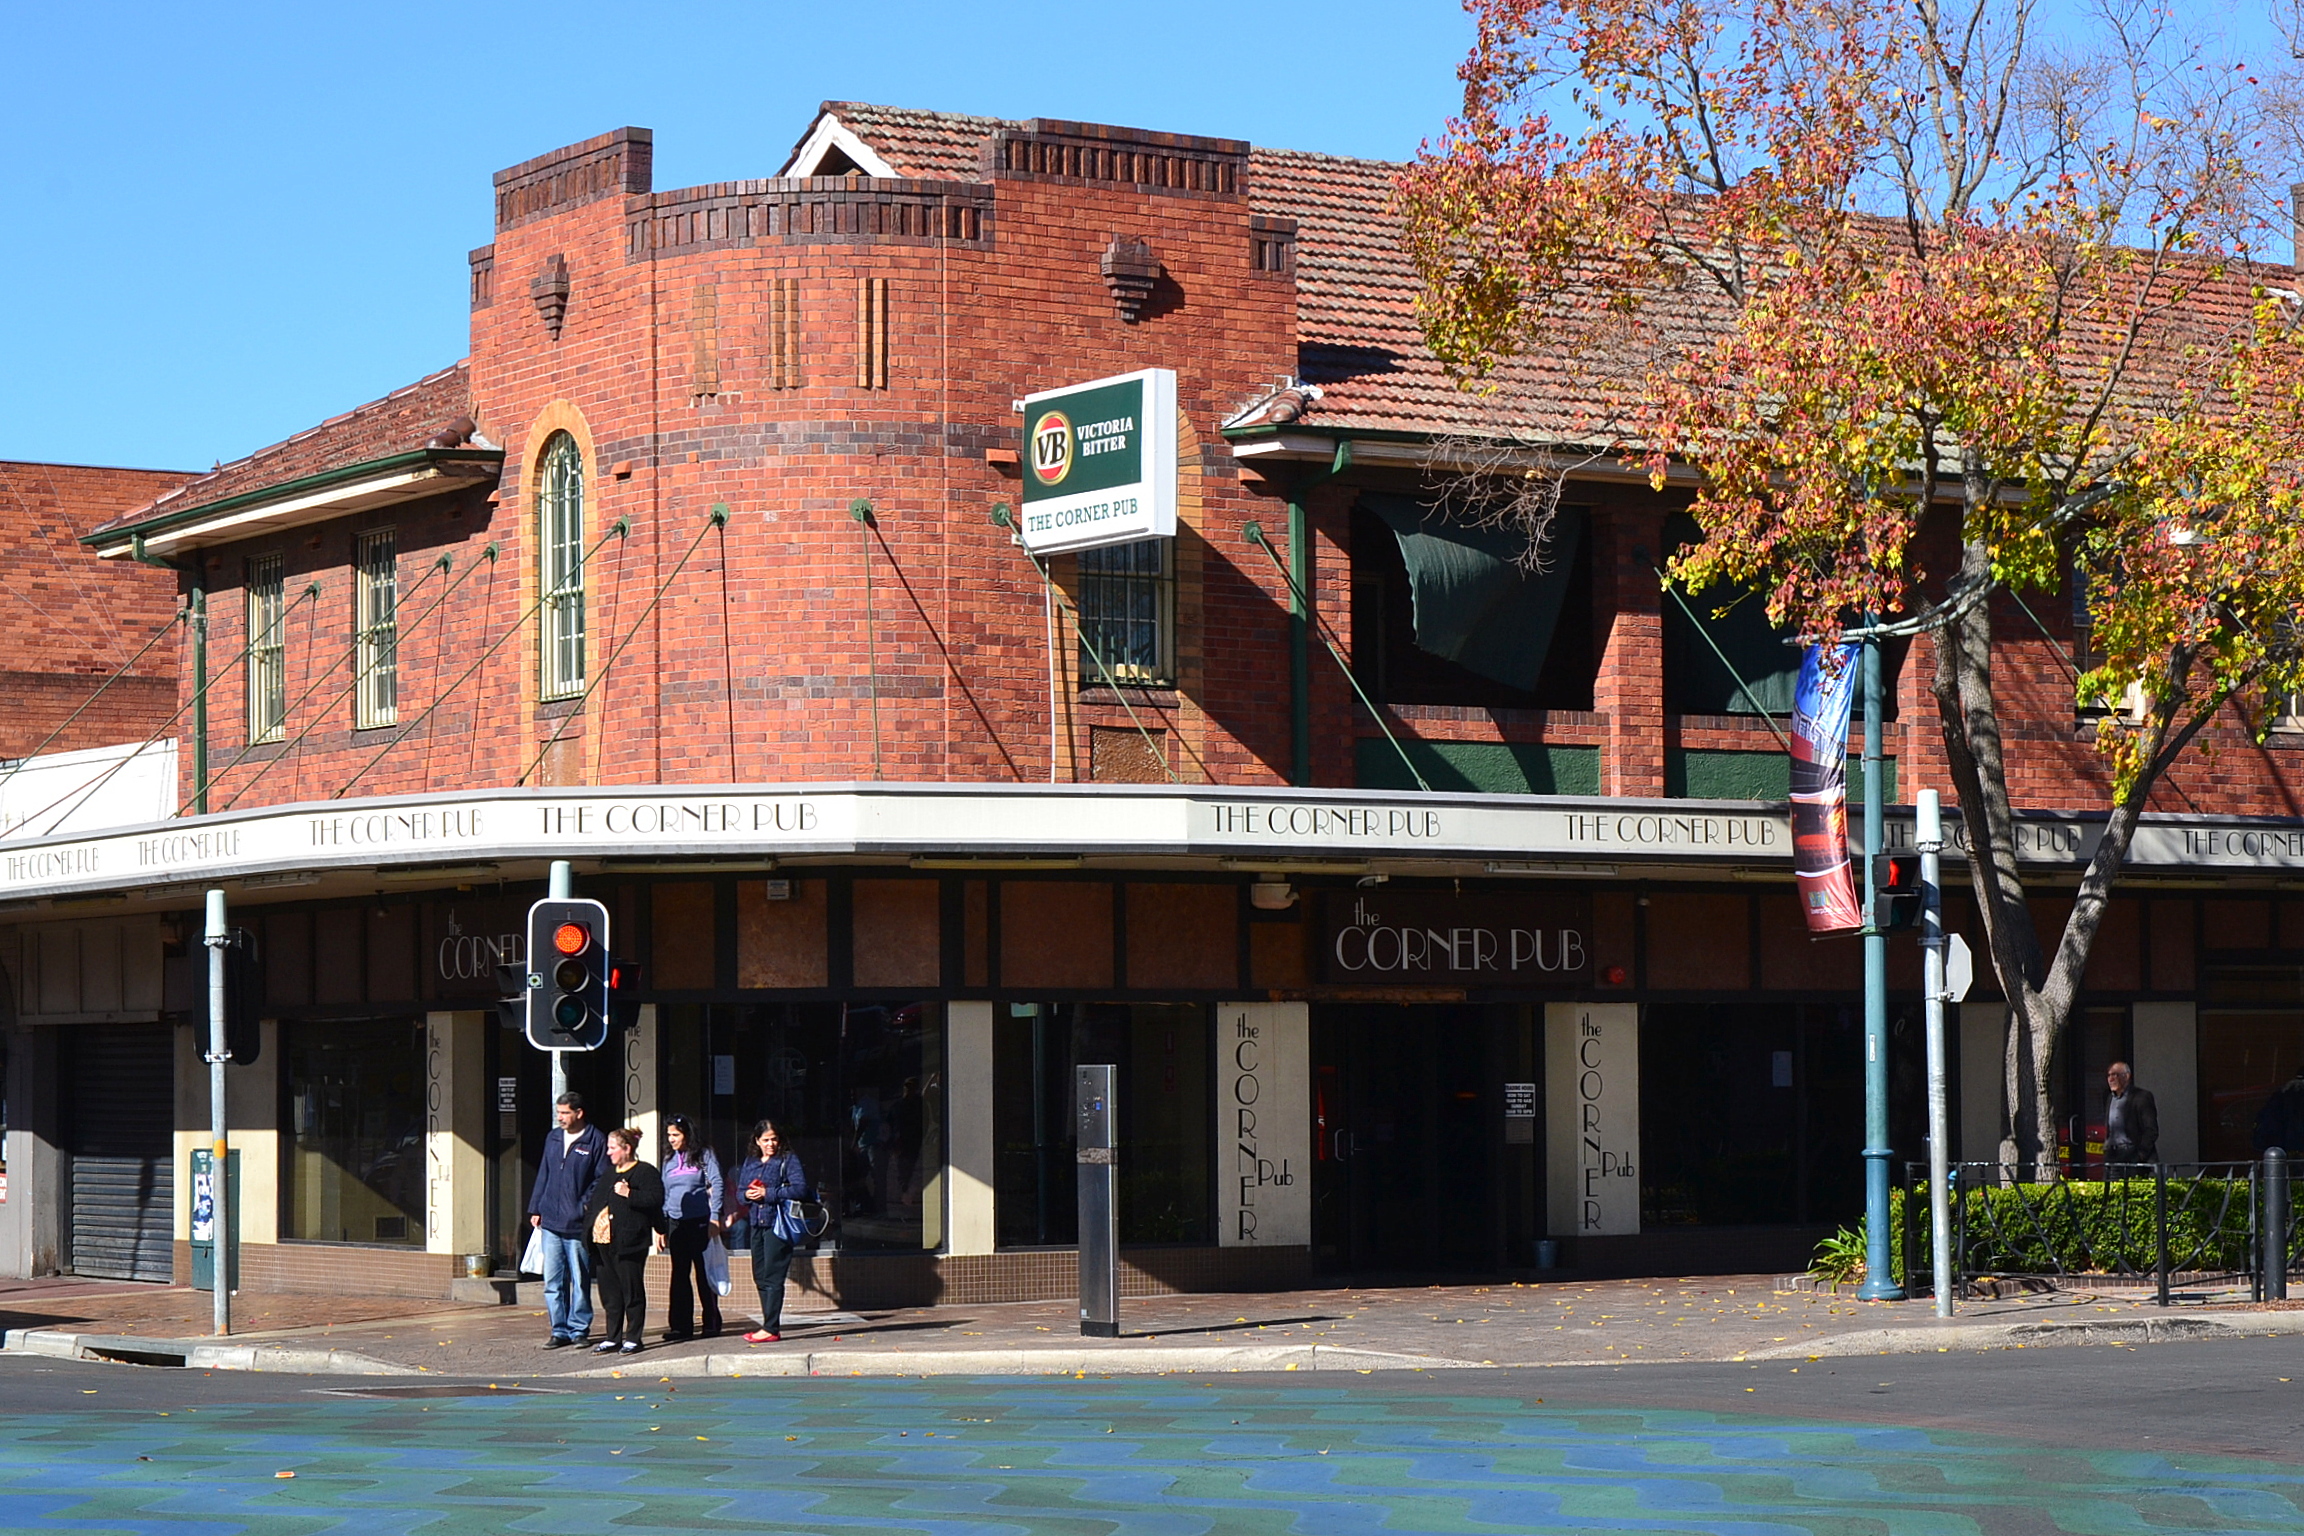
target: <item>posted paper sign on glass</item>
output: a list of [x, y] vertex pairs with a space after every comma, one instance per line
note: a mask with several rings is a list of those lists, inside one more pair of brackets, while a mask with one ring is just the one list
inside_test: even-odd
[[1026, 396], [1021, 529], [1024, 545], [1034, 553], [1047, 554], [1174, 536], [1176, 516], [1176, 379], [1172, 369], [1151, 369]]

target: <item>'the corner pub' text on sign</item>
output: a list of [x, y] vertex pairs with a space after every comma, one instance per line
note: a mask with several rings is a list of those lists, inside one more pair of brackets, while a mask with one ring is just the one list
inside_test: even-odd
[[1589, 903], [1582, 895], [1477, 892], [1458, 896], [1446, 890], [1392, 892], [1379, 886], [1324, 893], [1320, 910], [1320, 976], [1324, 982], [1347, 985], [1444, 985], [1476, 988], [1567, 989], [1589, 984], [1592, 970]]

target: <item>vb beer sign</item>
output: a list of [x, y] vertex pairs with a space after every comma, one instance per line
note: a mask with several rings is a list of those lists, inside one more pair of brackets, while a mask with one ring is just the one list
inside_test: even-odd
[[1150, 369], [1026, 396], [1021, 532], [1026, 548], [1042, 554], [1085, 549], [1175, 535], [1177, 463], [1175, 373], [1170, 369]]

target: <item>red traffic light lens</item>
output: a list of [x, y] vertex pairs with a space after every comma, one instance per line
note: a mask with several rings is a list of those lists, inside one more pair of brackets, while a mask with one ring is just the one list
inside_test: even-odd
[[591, 942], [588, 927], [582, 923], [564, 922], [555, 928], [552, 938], [553, 946], [558, 953], [571, 956], [583, 954]]

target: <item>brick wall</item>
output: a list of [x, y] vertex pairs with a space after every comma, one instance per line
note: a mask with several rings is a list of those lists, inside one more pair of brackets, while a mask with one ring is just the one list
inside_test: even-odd
[[[77, 540], [98, 524], [166, 492], [190, 477], [184, 473], [0, 461], [0, 599], [7, 652], [0, 660], [0, 759], [34, 750], [166, 623], [176, 606], [177, 579], [167, 571], [99, 560]], [[173, 635], [161, 641], [45, 749], [56, 752], [142, 740], [161, 727], [175, 707], [182, 646]]]
[[[1243, 472], [1214, 432], [1217, 421], [1298, 364], [1293, 275], [1254, 270], [1253, 222], [1225, 143], [1056, 124], [1053, 138], [991, 145], [983, 181], [796, 179], [653, 191], [647, 134], [623, 129], [503, 172], [494, 240], [476, 253], [469, 386], [481, 431], [508, 450], [501, 485], [211, 553], [215, 806], [475, 785], [889, 779], [1032, 782], [1093, 776], [1094, 742], [1137, 727], [1109, 691], [1079, 686], [1075, 630], [1060, 614], [1052, 669], [1039, 577], [988, 514], [1018, 496], [1015, 399], [1036, 388], [1154, 365], [1177, 368], [1183, 416], [1177, 688], [1146, 696], [1138, 709], [1185, 782], [1284, 783], [1290, 758], [1287, 589], [1269, 557], [1241, 534], [1248, 520], [1285, 530], [1288, 472]], [[1663, 697], [1664, 624], [1655, 575], [1668, 499], [1628, 485], [1591, 493], [1595, 693], [1591, 711], [1394, 709], [1394, 728], [1433, 739], [1598, 748], [1606, 793], [1661, 796], [1672, 751], [1780, 751], [1759, 720], [1670, 715]], [[2100, 806], [2104, 770], [2070, 703], [2068, 601], [2033, 601], [2048, 637], [2010, 602], [1996, 608], [2015, 793], [2031, 807]], [[534, 464], [556, 431], [582, 443], [588, 472], [590, 693], [581, 703], [539, 701]], [[350, 547], [358, 530], [396, 526], [403, 582], [400, 725], [380, 733], [352, 729]], [[251, 553], [287, 559], [290, 717], [286, 743], [245, 747], [242, 571]], [[2179, 769], [2158, 808], [2304, 813], [2291, 788], [2298, 747], [2250, 745], [2236, 716]], [[1903, 667], [1888, 741], [1902, 792], [1945, 781], [1924, 640]], [[1355, 742], [1374, 726], [1318, 640], [1311, 659], [1315, 784], [1351, 785]], [[1310, 492], [1319, 618], [1349, 649], [1352, 484]], [[1161, 275], [1130, 322], [1100, 264], [1115, 242], [1148, 241]], [[1121, 155], [1144, 155], [1174, 185], [1141, 187], [1104, 175]]]

